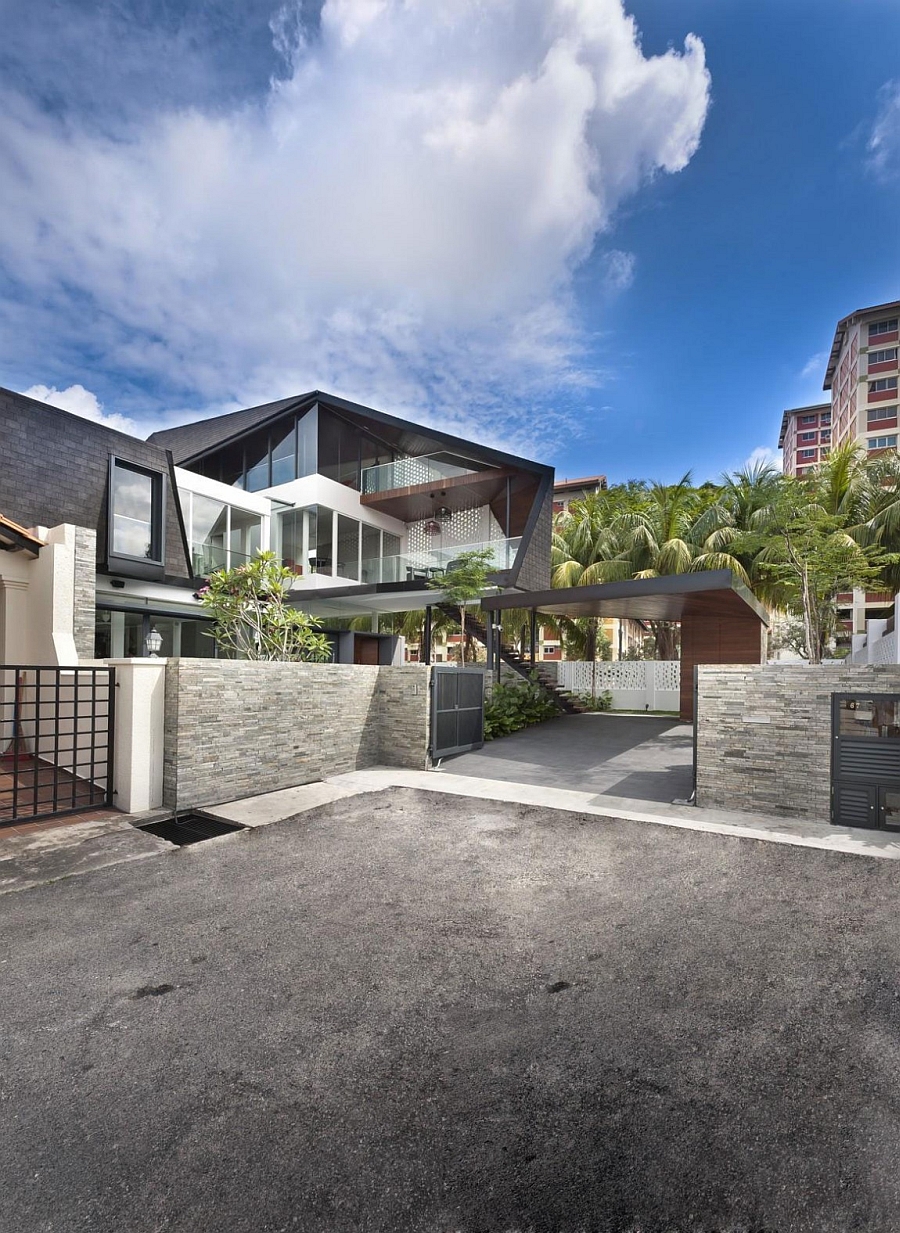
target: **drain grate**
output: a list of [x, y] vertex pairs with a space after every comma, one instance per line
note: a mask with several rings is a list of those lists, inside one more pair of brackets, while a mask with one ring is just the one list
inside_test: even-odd
[[239, 824], [197, 814], [187, 814], [139, 827], [143, 831], [153, 834], [178, 846], [184, 846], [242, 830], [247, 828]]

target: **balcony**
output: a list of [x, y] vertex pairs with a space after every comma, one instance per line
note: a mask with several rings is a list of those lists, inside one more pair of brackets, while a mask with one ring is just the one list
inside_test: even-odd
[[479, 466], [469, 460], [446, 453], [404, 457], [389, 463], [362, 469], [360, 485], [360, 501], [363, 506], [377, 509], [402, 521], [409, 522], [434, 517], [437, 505], [452, 511], [486, 505], [505, 494], [508, 480], [516, 473], [506, 468]]
[[229, 549], [224, 546], [205, 542], [191, 544], [191, 557], [193, 565], [193, 570], [195, 578], [205, 578], [215, 571], [231, 568], [249, 563], [253, 559], [253, 555]]
[[499, 571], [511, 569], [521, 542], [521, 537], [490, 542], [461, 545], [430, 551], [366, 559], [362, 563], [362, 582], [370, 584], [392, 584], [414, 582], [424, 585], [439, 578], [464, 553], [486, 550], [492, 550], [493, 560], [487, 568]]

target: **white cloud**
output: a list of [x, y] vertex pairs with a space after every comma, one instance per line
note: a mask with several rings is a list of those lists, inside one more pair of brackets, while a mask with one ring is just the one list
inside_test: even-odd
[[829, 353], [828, 351], [822, 351], [811, 356], [804, 366], [800, 374], [802, 378], [819, 377], [824, 376], [825, 368]]
[[[272, 20], [277, 42], [291, 69], [257, 106], [169, 111], [107, 135], [72, 116], [54, 117], [16, 95], [0, 100], [0, 260], [20, 291], [17, 304], [0, 305], [0, 324], [18, 334], [24, 354], [35, 337], [54, 337], [70, 351], [89, 345], [100, 366], [136, 384], [169, 387], [179, 403], [242, 404], [318, 387], [398, 411], [423, 412], [451, 427], [480, 422], [506, 438], [535, 439], [520, 410], [534, 401], [556, 408], [597, 376], [585, 366], [570, 280], [624, 200], [657, 174], [684, 169], [698, 145], [710, 98], [703, 44], [689, 34], [683, 52], [644, 57], [635, 23], [615, 0], [445, 0], [439, 7], [402, 0], [325, 0], [318, 35], [305, 34], [287, 9]], [[614, 250], [605, 261], [613, 285], [628, 286], [634, 257]]]
[[613, 249], [604, 254], [601, 265], [608, 288], [613, 291], [625, 291], [632, 285], [636, 261], [635, 254], [628, 252]]
[[782, 471], [782, 456], [781, 451], [765, 446], [755, 448], [744, 462], [740, 470], [752, 470], [758, 467], [772, 467], [779, 471]]
[[40, 384], [36, 384], [23, 392], [25, 396], [40, 401], [116, 430], [126, 433], [135, 434], [136, 426], [132, 420], [118, 413], [104, 413], [102, 404], [94, 393], [86, 389], [80, 384], [74, 384], [62, 390]]
[[879, 110], [867, 143], [869, 169], [878, 177], [884, 179], [891, 179], [900, 174], [900, 81], [895, 80], [884, 84], [879, 93]]

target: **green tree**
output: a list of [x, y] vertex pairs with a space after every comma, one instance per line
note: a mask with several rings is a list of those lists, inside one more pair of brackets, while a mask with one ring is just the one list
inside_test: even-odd
[[785, 478], [759, 529], [742, 537], [742, 545], [754, 551], [754, 569], [760, 577], [769, 579], [782, 607], [797, 614], [802, 621], [804, 652], [810, 663], [819, 664], [835, 631], [837, 594], [841, 591], [883, 585], [884, 572], [894, 559], [879, 543], [861, 544], [849, 530], [851, 512], [833, 512], [829, 508], [833, 477], [823, 468], [808, 479]]
[[490, 548], [463, 552], [442, 575], [429, 581], [428, 586], [443, 592], [446, 603], [459, 607], [461, 616], [460, 663], [465, 664], [466, 620], [466, 611], [469, 604], [479, 601], [487, 588], [487, 576], [494, 563], [494, 555]]
[[206, 586], [198, 592], [202, 606], [215, 619], [212, 634], [221, 650], [243, 659], [274, 661], [323, 661], [330, 658], [331, 649], [328, 637], [318, 632], [318, 623], [312, 617], [289, 604], [288, 598], [295, 574], [279, 564], [273, 552], [260, 552], [250, 563], [211, 573]]

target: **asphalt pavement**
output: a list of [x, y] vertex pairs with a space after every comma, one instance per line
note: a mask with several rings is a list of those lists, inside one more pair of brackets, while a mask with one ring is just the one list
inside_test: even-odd
[[0, 1143], [0, 1229], [14, 1233], [266, 1233], [321, 1230], [373, 1233], [878, 1233], [900, 1229], [900, 951], [896, 862], [420, 791], [394, 790], [335, 802], [288, 821], [8, 895], [0, 901]]

